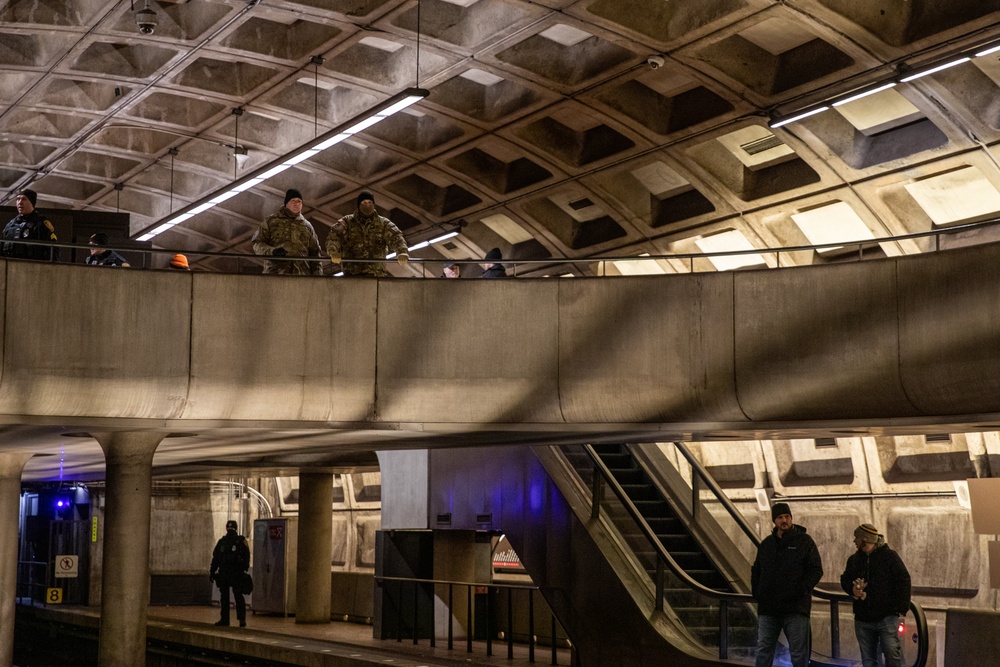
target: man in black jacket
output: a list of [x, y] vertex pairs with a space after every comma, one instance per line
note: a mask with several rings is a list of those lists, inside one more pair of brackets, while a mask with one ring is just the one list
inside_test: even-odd
[[230, 590], [232, 589], [238, 619], [240, 627], [246, 627], [246, 610], [243, 592], [239, 586], [240, 580], [249, 567], [250, 561], [249, 547], [245, 538], [238, 534], [237, 521], [229, 520], [226, 524], [227, 533], [217, 543], [214, 549], [210, 570], [210, 579], [218, 585], [220, 592], [221, 619], [215, 625], [230, 626]]
[[812, 589], [819, 583], [823, 572], [821, 558], [814, 542], [804, 527], [794, 524], [789, 506], [785, 503], [776, 503], [771, 511], [774, 528], [771, 535], [764, 539], [758, 549], [751, 573], [752, 593], [758, 604], [758, 636], [755, 667], [768, 667], [772, 665], [779, 634], [783, 630], [788, 641], [792, 667], [807, 667], [811, 651], [811, 637], [810, 620]]
[[3, 242], [0, 246], [0, 255], [5, 257], [49, 261], [59, 261], [58, 248], [16, 242], [21, 240], [34, 241], [49, 241], [54, 242], [58, 240], [52, 223], [35, 209], [38, 194], [34, 191], [26, 188], [19, 191], [15, 199], [15, 204], [18, 214], [4, 228], [2, 234]]
[[479, 264], [484, 270], [480, 277], [489, 279], [498, 278], [507, 278], [505, 267], [498, 261], [502, 259], [502, 254], [500, 248], [492, 248], [485, 256], [485, 263]]
[[872, 524], [863, 524], [854, 530], [854, 540], [857, 551], [848, 560], [841, 578], [841, 585], [844, 591], [852, 596], [856, 635], [859, 643], [863, 667], [877, 667], [879, 651], [884, 655], [885, 667], [901, 667], [901, 648], [897, 628], [901, 617], [905, 617], [910, 605], [911, 578], [899, 555], [886, 544], [884, 538]]

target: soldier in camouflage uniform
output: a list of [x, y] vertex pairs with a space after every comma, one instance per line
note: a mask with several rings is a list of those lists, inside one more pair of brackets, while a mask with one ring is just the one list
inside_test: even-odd
[[[303, 202], [301, 193], [295, 189], [289, 189], [286, 193], [284, 204], [276, 213], [269, 216], [254, 235], [252, 241], [254, 252], [258, 255], [276, 257], [319, 257], [320, 248], [317, 235], [313, 227], [301, 214]], [[321, 275], [321, 262], [287, 260], [283, 261], [268, 260], [263, 273], [270, 274]]]
[[52, 223], [35, 209], [37, 198], [36, 192], [30, 189], [23, 189], [16, 195], [15, 204], [18, 214], [4, 228], [2, 232], [3, 242], [0, 246], [0, 256], [25, 259], [59, 261], [59, 248], [40, 246], [14, 242], [18, 240], [47, 241], [54, 242], [58, 240]]
[[[397, 253], [397, 263], [405, 266], [408, 261], [408, 253], [406, 241], [400, 230], [389, 220], [376, 212], [374, 197], [370, 192], [364, 191], [357, 196], [357, 212], [343, 217], [335, 223], [327, 239], [326, 250], [334, 264], [340, 263], [342, 259], [365, 260], [383, 260], [390, 250]], [[383, 262], [371, 263], [347, 263], [343, 265], [344, 275], [353, 276], [385, 277], [389, 275]]]

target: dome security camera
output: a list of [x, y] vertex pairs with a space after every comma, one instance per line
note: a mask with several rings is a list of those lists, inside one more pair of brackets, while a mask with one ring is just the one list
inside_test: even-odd
[[650, 68], [654, 70], [658, 69], [665, 64], [665, 60], [663, 56], [657, 55], [648, 56], [647, 63]]
[[135, 20], [140, 34], [145, 35], [152, 35], [158, 23], [156, 12], [150, 8], [147, 2], [144, 8], [135, 12]]

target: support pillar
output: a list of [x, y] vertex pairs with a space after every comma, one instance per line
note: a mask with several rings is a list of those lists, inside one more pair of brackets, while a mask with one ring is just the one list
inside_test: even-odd
[[93, 433], [101, 445], [106, 457], [106, 481], [99, 660], [99, 667], [132, 667], [145, 664], [146, 652], [146, 624], [149, 593], [149, 541], [151, 505], [152, 457], [164, 434], [153, 432]]
[[296, 623], [329, 623], [331, 611], [332, 510], [333, 490], [333, 474], [328, 472], [300, 471], [299, 480], [299, 504], [296, 595]]
[[19, 544], [17, 539], [19, 518], [21, 475], [25, 465], [33, 454], [24, 452], [0, 452], [0, 534], [3, 538], [0, 542], [0, 665], [11, 665], [13, 660], [14, 626], [18, 553]]

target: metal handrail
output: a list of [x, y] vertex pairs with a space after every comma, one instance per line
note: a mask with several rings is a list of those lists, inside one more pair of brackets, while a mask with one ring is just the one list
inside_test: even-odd
[[[498, 263], [514, 266], [537, 266], [587, 262], [602, 262], [680, 260], [692, 261], [716, 257], [731, 257], [747, 255], [773, 254], [780, 259], [780, 254], [847, 247], [858, 249], [860, 260], [863, 249], [875, 245], [931, 237], [937, 239], [934, 250], [940, 250], [940, 237], [1000, 225], [1000, 217], [982, 221], [926, 231], [863, 240], [789, 246], [774, 248], [756, 248], [716, 252], [649, 254], [634, 256], [551, 257], [543, 259], [500, 259]], [[156, 254], [183, 254], [208, 257], [224, 257], [260, 261], [264, 260], [283, 261], [330, 262], [328, 257], [295, 257], [287, 256], [282, 258], [242, 253], [153, 248], [131, 246], [109, 245], [102, 248], [119, 252], [139, 252], [145, 255]], [[13, 242], [20, 244], [72, 249], [91, 250], [93, 245], [22, 239], [12, 240], [0, 239], [2, 243]], [[408, 260], [416, 264], [484, 264], [486, 259], [414, 258]], [[360, 260], [344, 259], [341, 263], [395, 263], [395, 259], [382, 260], [378, 259]], [[778, 268], [782, 268], [777, 260]]]
[[[397, 593], [401, 602], [404, 583], [412, 583], [414, 587], [413, 612], [413, 644], [418, 645], [417, 626], [417, 585], [448, 586], [448, 618], [447, 647], [450, 651], [454, 648], [453, 615], [453, 589], [456, 585], [469, 589], [467, 605], [467, 616], [470, 626], [466, 634], [466, 652], [471, 653], [473, 649], [472, 604], [472, 592], [474, 588], [486, 588], [491, 599], [486, 610], [486, 654], [493, 656], [493, 636], [489, 631], [490, 623], [490, 610], [495, 590], [507, 590], [507, 632], [506, 639], [508, 659], [513, 659], [514, 634], [513, 629], [513, 592], [519, 590], [528, 592], [528, 642], [529, 662], [534, 663], [536, 643], [534, 608], [534, 593], [541, 593], [538, 585], [530, 584], [487, 582], [475, 582], [441, 579], [424, 579], [375, 575], [376, 586], [382, 586], [388, 582], [396, 582], [398, 586]], [[555, 614], [550, 608], [551, 618], [550, 665], [558, 665], [557, 620]], [[397, 615], [397, 641], [402, 641], [402, 617]], [[430, 647], [436, 647], [435, 632], [430, 635]], [[400, 604], [397, 609], [398, 615], [403, 612]], [[570, 645], [571, 657], [575, 647]]]
[[[713, 494], [755, 546], [759, 547], [761, 540], [753, 529], [711, 475], [700, 462], [696, 460], [688, 448], [682, 442], [674, 441], [674, 445], [691, 466], [693, 473], [697, 474]], [[693, 495], [692, 499], [692, 514], [695, 513], [694, 506], [697, 496]], [[693, 483], [693, 494], [699, 492]]]
[[[749, 594], [721, 591], [710, 588], [693, 579], [674, 559], [662, 544], [644, 518], [605, 464], [596, 453], [592, 445], [584, 445], [584, 448], [604, 482], [609, 486], [621, 502], [631, 517], [639, 526], [643, 534], [650, 542], [660, 559], [689, 587], [709, 597], [716, 599], [724, 599], [736, 602], [751, 602], [753, 597]], [[599, 501], [593, 506], [599, 509]], [[662, 600], [658, 600], [658, 606], [662, 606]], [[598, 491], [595, 484], [595, 497]]]

